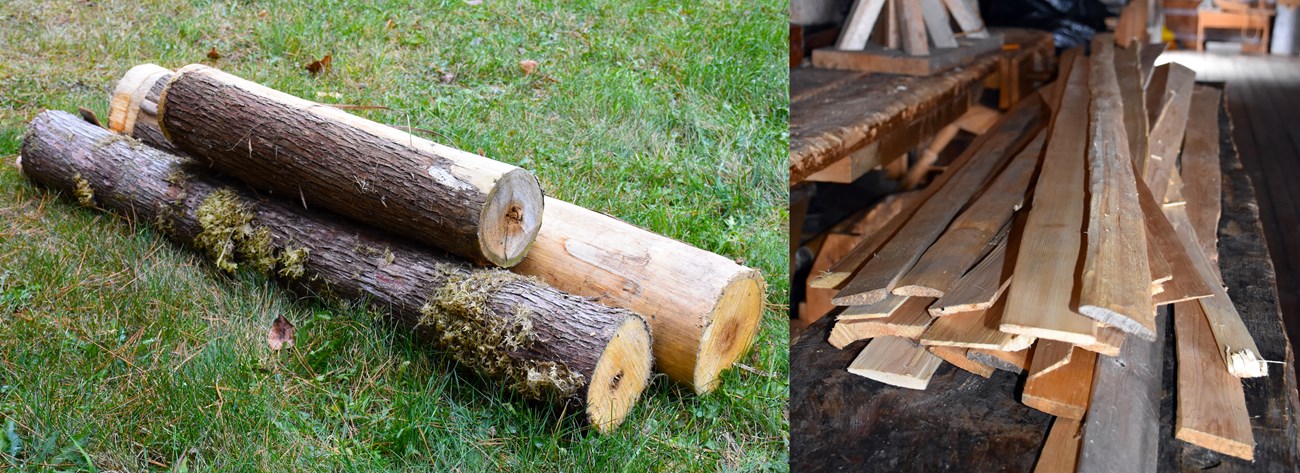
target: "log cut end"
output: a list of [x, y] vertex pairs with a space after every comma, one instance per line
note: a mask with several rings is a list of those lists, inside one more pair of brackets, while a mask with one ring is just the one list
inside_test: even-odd
[[599, 432], [609, 432], [621, 424], [648, 384], [652, 366], [650, 327], [642, 317], [628, 316], [608, 343], [591, 375], [586, 397], [588, 420]]
[[118, 82], [110, 97], [108, 128], [112, 131], [128, 135], [132, 133], [135, 120], [139, 112], [141, 102], [161, 77], [170, 75], [173, 71], [154, 64], [141, 64], [130, 69]]
[[488, 261], [498, 266], [509, 268], [519, 263], [528, 253], [541, 227], [544, 198], [538, 181], [534, 175], [524, 169], [516, 169], [506, 173], [497, 182], [489, 194], [481, 215], [481, 226], [479, 232], [479, 240], [483, 255]]
[[757, 270], [745, 268], [737, 273], [723, 289], [719, 298], [706, 320], [707, 325], [701, 336], [693, 378], [693, 385], [698, 395], [710, 392], [720, 385], [720, 373], [731, 366], [753, 345], [760, 323], [766, 285]]

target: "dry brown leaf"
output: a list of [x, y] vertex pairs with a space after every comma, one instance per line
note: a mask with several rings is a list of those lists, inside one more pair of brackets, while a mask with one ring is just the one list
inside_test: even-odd
[[322, 73], [329, 73], [332, 69], [332, 55], [326, 54], [319, 60], [317, 60], [305, 66], [305, 69], [313, 75], [318, 75]]
[[269, 15], [269, 11], [265, 9], [261, 9], [256, 15], [260, 18], [265, 18]]
[[532, 74], [538, 67], [538, 62], [534, 60], [524, 60], [520, 61], [519, 65], [522, 71], [527, 75]]
[[221, 55], [215, 47], [214, 47], [210, 49], [210, 50], [207, 54], [208, 58], [215, 61], [216, 60], [220, 59]]
[[268, 344], [273, 351], [277, 351], [283, 348], [289, 348], [293, 346], [296, 327], [280, 314], [273, 323], [268, 333], [267, 338]]
[[396, 28], [396, 26], [395, 22], [391, 19], [387, 19], [386, 22], [386, 29], [392, 29]]
[[80, 116], [87, 122], [102, 128], [103, 126], [93, 111], [84, 107], [78, 107], [79, 109]]

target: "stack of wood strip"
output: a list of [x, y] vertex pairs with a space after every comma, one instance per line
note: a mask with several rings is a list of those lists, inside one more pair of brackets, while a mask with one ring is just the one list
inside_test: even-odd
[[943, 361], [985, 378], [1000, 369], [1024, 375], [1021, 403], [1058, 417], [1046, 449], [1061, 454], [1043, 455], [1042, 471], [1150, 471], [1154, 466], [1162, 366], [1161, 343], [1165, 336], [1176, 335], [1178, 378], [1177, 439], [1248, 460], [1253, 457], [1253, 440], [1240, 378], [1268, 376], [1268, 369], [1220, 279], [1216, 252], [1220, 194], [1218, 114], [1222, 97], [1218, 89], [1196, 85], [1193, 71], [1174, 63], [1153, 68], [1154, 54], [1143, 54], [1141, 42], [1117, 48], [1114, 35], [1098, 35], [1088, 56], [1078, 47], [1065, 53], [1058, 80], [1041, 91], [1041, 98], [1023, 101], [975, 142], [926, 189], [811, 283], [837, 292], [831, 302], [846, 308], [836, 316], [829, 342], [840, 349], [872, 338], [848, 368], [849, 372], [892, 385], [922, 390]]
[[[854, 4], [834, 48], [822, 48], [814, 51], [813, 64], [818, 67], [914, 75], [927, 75], [968, 63], [981, 54], [998, 50], [1002, 44], [1001, 36], [989, 34], [974, 2], [965, 0], [859, 0]], [[954, 21], [961, 31], [953, 32]]]

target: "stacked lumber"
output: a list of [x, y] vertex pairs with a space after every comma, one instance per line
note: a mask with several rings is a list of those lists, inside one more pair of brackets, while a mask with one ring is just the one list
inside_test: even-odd
[[[976, 56], [998, 50], [1002, 44], [1001, 35], [990, 35], [981, 19], [976, 2], [965, 0], [857, 0], [845, 22], [835, 46], [814, 50], [812, 63], [818, 67], [913, 75], [927, 75], [970, 63]], [[954, 31], [954, 22], [960, 31]]]
[[701, 393], [717, 389], [720, 374], [754, 345], [766, 287], [758, 272], [723, 257], [565, 202], [543, 197], [538, 180], [528, 171], [420, 138], [322, 104], [307, 101], [198, 64], [174, 71], [145, 64], [126, 73], [111, 95], [109, 130], [62, 112], [46, 112], [32, 121], [23, 143], [20, 168], [29, 178], [76, 197], [82, 205], [116, 213], [134, 221], [150, 222], [168, 236], [205, 253], [222, 271], [250, 268], [315, 293], [364, 300], [388, 310], [398, 322], [464, 364], [531, 398], [577, 403], [597, 430], [608, 431], [620, 424], [647, 386], [652, 366]]
[[[1226, 454], [1251, 460], [1254, 446], [1241, 379], [1268, 375], [1267, 366], [1222, 283], [1218, 268], [1216, 233], [1220, 210], [1219, 131], [1220, 91], [1196, 84], [1193, 71], [1175, 63], [1154, 68], [1138, 41], [1118, 48], [1112, 35], [1098, 35], [1088, 56], [1079, 48], [1065, 52], [1058, 80], [1011, 110], [905, 207], [812, 281], [813, 286], [836, 291], [831, 302], [845, 308], [835, 316], [829, 343], [844, 350], [870, 339], [847, 371], [882, 383], [922, 390], [943, 362], [985, 378], [1000, 370], [1024, 376], [1021, 403], [1057, 417], [1039, 467], [1044, 471], [1151, 471], [1155, 463], [1161, 374], [1165, 363], [1177, 363], [1177, 439]], [[1177, 360], [1162, 360], [1165, 338], [1175, 336]]]

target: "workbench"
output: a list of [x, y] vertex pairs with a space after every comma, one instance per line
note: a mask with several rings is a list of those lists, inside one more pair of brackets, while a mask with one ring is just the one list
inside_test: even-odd
[[[932, 378], [926, 391], [894, 387], [847, 373], [846, 368], [866, 343], [861, 341], [838, 351], [826, 342], [836, 311], [814, 324], [791, 344], [790, 432], [791, 464], [793, 471], [1032, 471], [1054, 417], [1020, 404], [1018, 397], [1024, 376], [998, 370], [988, 380], [946, 364]], [[1300, 466], [1300, 440], [1297, 436], [1297, 412], [1300, 408], [1293, 365], [1294, 356], [1283, 329], [1273, 268], [1266, 246], [1250, 179], [1244, 172], [1232, 138], [1232, 125], [1226, 109], [1220, 111], [1223, 199], [1218, 244], [1223, 278], [1229, 293], [1264, 358], [1286, 364], [1270, 364], [1269, 377], [1246, 379], [1243, 383], [1256, 445], [1253, 463], [1209, 451], [1174, 438], [1176, 352], [1172, 322], [1165, 337], [1158, 462], [1161, 471], [1296, 471]], [[1162, 317], [1170, 317], [1169, 309], [1162, 309]]]

